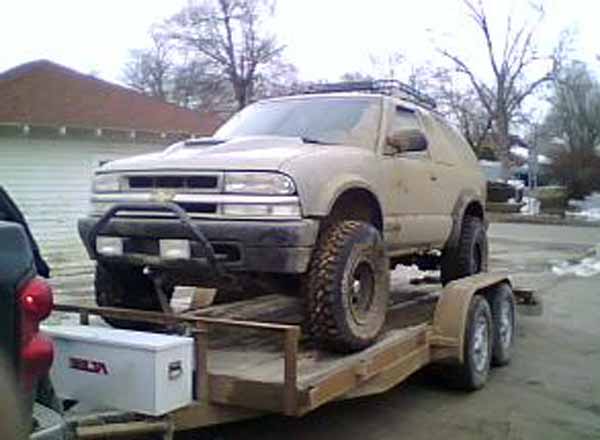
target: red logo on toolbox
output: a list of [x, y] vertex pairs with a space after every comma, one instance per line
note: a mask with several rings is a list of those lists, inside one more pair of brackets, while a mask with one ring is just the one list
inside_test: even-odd
[[73, 369], [87, 372], [102, 375], [109, 375], [108, 370], [106, 364], [100, 361], [97, 361], [74, 357], [69, 357], [69, 368]]

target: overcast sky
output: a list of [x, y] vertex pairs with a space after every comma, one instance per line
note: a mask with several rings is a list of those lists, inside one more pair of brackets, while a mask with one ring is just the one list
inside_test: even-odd
[[[465, 15], [461, 0], [280, 0], [271, 25], [282, 43], [286, 45], [285, 57], [298, 67], [302, 80], [336, 79], [345, 72], [371, 70], [369, 55], [402, 51], [417, 65], [435, 56], [435, 44], [453, 47], [480, 59], [477, 35]], [[107, 80], [119, 81], [130, 49], [148, 46], [148, 30], [151, 24], [170, 16], [186, 4], [186, 0], [4, 0], [0, 21], [0, 71], [34, 59], [46, 58], [87, 73], [94, 73]], [[600, 53], [599, 4], [598, 0], [546, 0], [547, 17], [541, 30], [540, 46], [543, 51], [553, 45], [560, 31], [568, 26], [577, 30], [575, 56], [596, 65], [595, 55]], [[516, 0], [512, 2], [495, 2], [493, 27], [500, 30], [505, 24], [498, 19], [511, 10], [518, 21], [527, 17], [523, 12], [528, 0]]]

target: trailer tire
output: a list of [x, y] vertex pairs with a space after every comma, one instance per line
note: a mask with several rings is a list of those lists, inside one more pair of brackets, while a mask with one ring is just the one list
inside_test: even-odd
[[477, 295], [472, 298], [467, 315], [467, 320], [464, 337], [463, 358], [463, 363], [455, 366], [448, 366], [449, 370], [449, 384], [453, 387], [469, 391], [473, 391], [483, 388], [488, 378], [491, 363], [493, 339], [493, 327], [491, 310], [488, 301], [482, 295]]
[[[162, 311], [152, 280], [143, 274], [141, 268], [127, 267], [123, 268], [108, 264], [98, 263], [96, 267], [95, 280], [95, 293], [97, 305], [101, 307], [114, 307], [148, 311]], [[165, 327], [159, 324], [104, 317], [103, 320], [113, 327], [123, 329], [146, 331], [156, 331], [161, 330]], [[165, 289], [169, 301], [172, 296], [174, 288], [172, 286]]]
[[382, 329], [385, 320], [389, 295], [389, 264], [380, 232], [369, 224], [358, 221], [340, 221], [330, 226], [322, 233], [310, 263], [305, 284], [305, 290], [307, 309], [307, 322], [305, 327], [318, 344], [331, 350], [345, 353], [360, 350], [372, 344]]
[[493, 338], [492, 366], [504, 366], [510, 363], [515, 338], [516, 322], [516, 306], [514, 296], [511, 287], [506, 283], [502, 283], [494, 288], [489, 294], [494, 331]]
[[454, 280], [487, 271], [488, 263], [488, 243], [486, 230], [482, 220], [480, 218], [472, 216], [466, 216], [463, 221], [459, 238], [455, 246], [448, 246], [443, 250], [441, 265], [441, 279], [443, 286]]

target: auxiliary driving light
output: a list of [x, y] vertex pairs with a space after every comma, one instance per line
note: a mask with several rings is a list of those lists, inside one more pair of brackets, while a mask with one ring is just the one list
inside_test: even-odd
[[123, 239], [118, 237], [98, 236], [96, 239], [96, 250], [98, 254], [109, 256], [119, 256], [123, 255]]
[[189, 240], [179, 239], [162, 239], [164, 240], [159, 240], [160, 256], [165, 259], [191, 259], [191, 249]]

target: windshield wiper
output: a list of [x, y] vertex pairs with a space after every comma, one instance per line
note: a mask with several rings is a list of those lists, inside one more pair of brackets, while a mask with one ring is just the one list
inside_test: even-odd
[[314, 144], [325, 145], [333, 145], [333, 143], [331, 142], [327, 142], [320, 140], [307, 137], [301, 137], [301, 139], [303, 142], [304, 143]]

